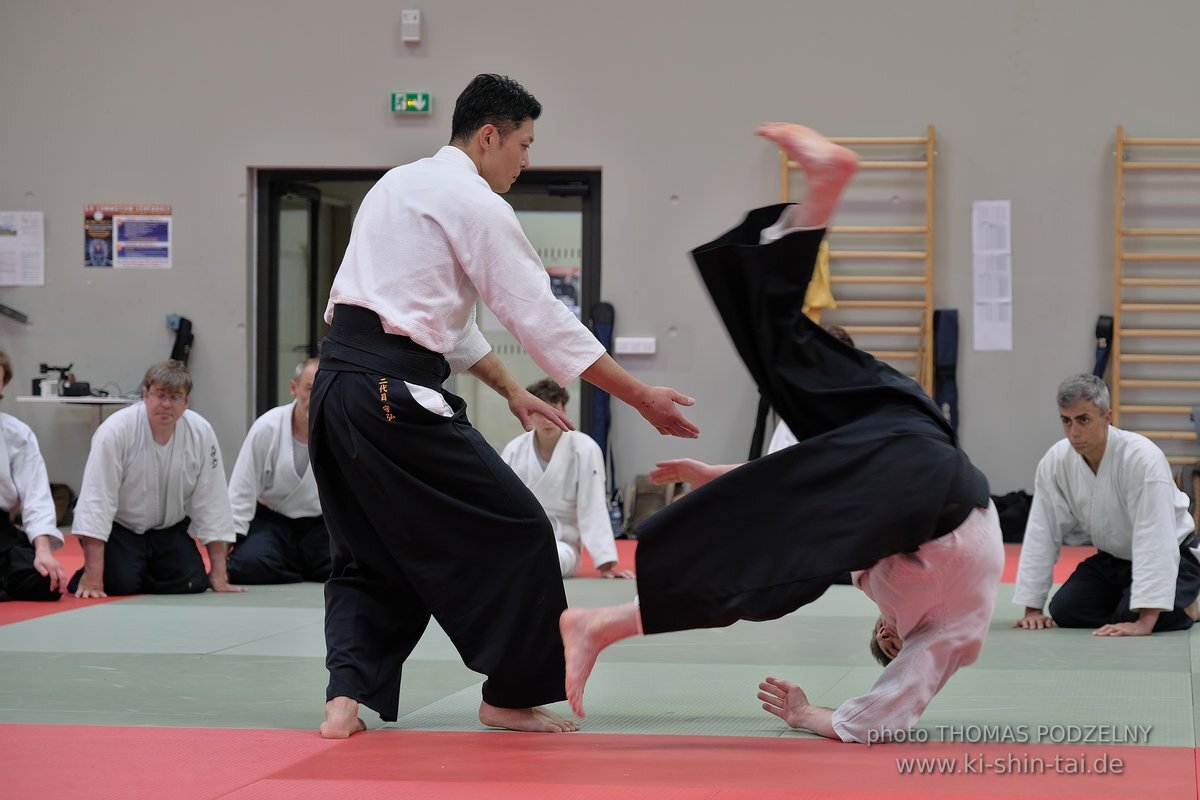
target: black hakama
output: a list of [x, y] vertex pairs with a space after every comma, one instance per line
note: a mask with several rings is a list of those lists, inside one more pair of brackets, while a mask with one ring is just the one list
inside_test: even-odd
[[[310, 403], [310, 455], [331, 540], [332, 574], [325, 588], [328, 698], [347, 696], [377, 711], [384, 720], [396, 719], [402, 666], [433, 616], [444, 629], [469, 668], [484, 675], [483, 700], [500, 708], [526, 708], [564, 699], [565, 666], [558, 619], [566, 604], [552, 529], [538, 501], [469, 422], [463, 400], [441, 388], [450, 371], [445, 359], [404, 337], [384, 333], [377, 316], [364, 308], [338, 305], [330, 334], [325, 340]], [[406, 383], [438, 392], [452, 411], [448, 417], [426, 408], [414, 398]]]

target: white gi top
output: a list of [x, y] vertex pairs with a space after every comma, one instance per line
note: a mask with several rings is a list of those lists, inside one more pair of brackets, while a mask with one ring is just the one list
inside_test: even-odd
[[166, 473], [159, 469], [159, 447], [154, 441], [144, 401], [111, 414], [95, 432], [84, 471], [71, 531], [107, 542], [114, 520], [137, 534], [177, 524], [187, 515], [191, 518], [190, 533], [205, 544], [214, 541], [235, 541], [226, 480], [217, 438], [210, 424], [196, 412], [185, 410], [167, 447]]
[[1050, 448], [1038, 466], [1030, 515], [1025, 531], [1013, 601], [1024, 607], [1043, 608], [1053, 581], [1053, 567], [1059, 555], [1065, 533], [1078, 526], [1085, 530], [1098, 550], [1132, 562], [1131, 609], [1174, 609], [1181, 543], [1194, 529], [1186, 495], [1177, 488], [1164, 453], [1145, 436], [1109, 426], [1105, 450], [1095, 475], [1065, 437]]
[[475, 322], [476, 301], [480, 296], [535, 361], [560, 385], [566, 385], [604, 354], [604, 348], [551, 291], [548, 274], [522, 230], [512, 207], [489, 187], [465, 152], [448, 144], [434, 156], [390, 170], [366, 195], [354, 221], [350, 241], [333, 284], [324, 320], [332, 322], [334, 306], [340, 303], [368, 308], [378, 314], [387, 333], [406, 335], [427, 349], [444, 354], [455, 374], [468, 369], [491, 351]]
[[38, 535], [52, 536], [52, 549], [63, 545], [63, 537], [56, 525], [57, 517], [50, 489], [47, 471], [34, 434], [26, 424], [6, 413], [0, 414], [0, 507], [5, 513], [20, 509], [26, 535], [31, 543]]
[[767, 454], [772, 454], [797, 443], [797, 439], [786, 423], [780, 418], [776, 425], [767, 450]]
[[596, 565], [618, 561], [618, 555], [607, 505], [604, 462], [600, 448], [588, 434], [571, 431], [563, 432], [556, 445], [550, 460], [544, 471], [537, 457], [535, 435], [532, 431], [518, 436], [506, 445], [500, 455], [539, 500], [552, 524], [557, 540], [572, 546], [578, 556], [582, 541]]
[[255, 514], [257, 502], [286, 517], [293, 519], [321, 516], [322, 512], [311, 467], [306, 465], [302, 475], [297, 474], [293, 450], [292, 419], [294, 402], [268, 410], [253, 423], [244, 441], [230, 476], [229, 493], [235, 535], [245, 535]]
[[867, 570], [853, 573], [854, 584], [874, 600], [885, 620], [894, 624], [903, 644], [900, 653], [884, 670], [867, 694], [843, 702], [832, 716], [833, 729], [844, 742], [863, 742], [881, 740], [880, 731], [905, 731], [915, 725], [930, 702], [955, 671], [976, 661], [988, 631], [1005, 558], [997, 513], [993, 507], [974, 510], [958, 528], [946, 535], [927, 542], [913, 554], [897, 554], [881, 560]]

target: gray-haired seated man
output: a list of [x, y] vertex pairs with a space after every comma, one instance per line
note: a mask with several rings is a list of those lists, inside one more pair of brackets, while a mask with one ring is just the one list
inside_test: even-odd
[[237, 542], [227, 564], [230, 579], [239, 584], [279, 584], [306, 581], [325, 582], [331, 571], [329, 536], [324, 520], [308, 451], [309, 402], [319, 359], [314, 357], [299, 364], [289, 385], [294, 401], [267, 411], [252, 424], [230, 475], [229, 494]]
[[[1186, 495], [1176, 487], [1167, 457], [1155, 444], [1140, 434], [1113, 427], [1109, 390], [1102, 380], [1088, 373], [1066, 378], [1057, 389], [1057, 405], [1066, 437], [1052, 446], [1038, 465], [1033, 501], [1020, 558], [1014, 602], [1025, 607], [1025, 614], [1013, 626], [1033, 630], [1052, 626], [1093, 629], [1100, 636], [1132, 636], [1191, 628], [1200, 586], [1200, 566], [1188, 545], [1194, 526]], [[1043, 612], [1065, 535], [1077, 526], [1086, 532], [1099, 552], [1082, 562], [1050, 601], [1049, 616]]]
[[[153, 365], [143, 378], [142, 401], [112, 414], [94, 433], [71, 529], [79, 539], [85, 554], [85, 566], [75, 574], [67, 588], [81, 598], [134, 594], [170, 594], [243, 590], [229, 583], [226, 567], [229, 543], [235, 540], [225, 474], [215, 432], [206, 419], [188, 409], [193, 382], [183, 362], [167, 361]], [[208, 575], [192, 535], [206, 546], [211, 566]]]

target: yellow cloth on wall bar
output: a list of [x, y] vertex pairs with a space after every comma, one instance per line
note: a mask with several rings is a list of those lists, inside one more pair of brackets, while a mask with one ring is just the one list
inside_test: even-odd
[[818, 253], [812, 278], [807, 288], [804, 301], [803, 313], [815, 323], [820, 325], [820, 317], [823, 310], [836, 308], [837, 304], [831, 290], [829, 248], [828, 241], [822, 241]]

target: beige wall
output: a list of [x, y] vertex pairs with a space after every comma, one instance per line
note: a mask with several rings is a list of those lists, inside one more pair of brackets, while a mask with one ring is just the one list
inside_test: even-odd
[[[622, 481], [662, 457], [684, 455], [723, 462], [743, 457], [751, 431], [755, 395], [688, 264], [686, 252], [736, 220], [744, 208], [776, 199], [776, 155], [749, 133], [763, 119], [798, 119], [838, 135], [917, 133], [933, 122], [939, 133], [937, 305], [961, 309], [965, 342], [960, 360], [963, 443], [999, 491], [1031, 486], [1035, 461], [1059, 434], [1051, 396], [1061, 375], [1090, 368], [1094, 317], [1110, 309], [1112, 140], [1118, 122], [1133, 135], [1200, 136], [1200, 105], [1194, 102], [1200, 3], [1182, 0], [1138, 4], [1108, 0], [934, 0], [801, 3], [792, 0], [633, 2], [428, 0], [420, 5], [426, 36], [418, 47], [401, 44], [397, 3], [229, 0], [185, 4], [144, 0], [15, 0], [6, 4], [0, 38], [0, 209], [46, 212], [47, 272], [45, 288], [0, 288], [0, 301], [29, 313], [27, 327], [0, 317], [0, 339], [17, 361], [17, 391], [25, 393], [39, 361], [74, 361], [81, 379], [133, 388], [147, 365], [170, 352], [165, 315], [182, 313], [196, 324], [194, 408], [214, 422], [230, 465], [250, 416], [251, 239], [247, 168], [258, 166], [383, 166], [425, 156], [446, 141], [453, 98], [475, 72], [499, 71], [521, 79], [546, 105], [532, 156], [540, 166], [600, 165], [604, 172], [604, 298], [617, 305], [619, 335], [657, 335], [658, 354], [629, 363], [644, 380], [674, 385], [700, 399], [693, 415], [704, 431], [699, 442], [661, 441], [631, 413], [618, 410], [616, 442]], [[981, 198], [1013, 200], [1016, 330], [1012, 353], [971, 353], [970, 203]], [[80, 266], [82, 206], [88, 202], [171, 203], [175, 214], [175, 268], [167, 272], [85, 270]], [[55, 478], [77, 484], [91, 423], [87, 413], [24, 407], [6, 398], [2, 407], [34, 425]], [[386, 107], [390, 91], [431, 90], [436, 111], [429, 119], [395, 119]]]

